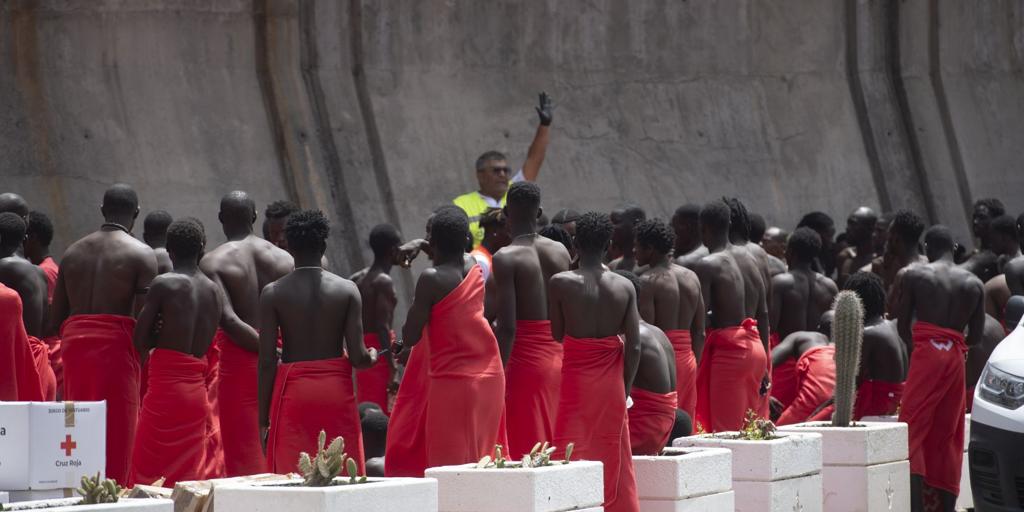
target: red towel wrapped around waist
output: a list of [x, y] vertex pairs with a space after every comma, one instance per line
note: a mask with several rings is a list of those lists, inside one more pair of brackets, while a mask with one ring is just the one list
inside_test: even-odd
[[559, 449], [555, 457], [563, 457], [566, 444], [575, 443], [573, 459], [600, 461], [604, 464], [604, 506], [606, 511], [638, 511], [639, 507], [631, 450], [623, 375], [623, 344], [618, 336], [595, 339], [591, 338], [575, 338], [566, 334], [563, 341], [563, 356], [562, 379], [554, 445]]
[[677, 406], [677, 392], [661, 394], [634, 387], [630, 390], [634, 405], [628, 409], [629, 428], [631, 449], [633, 455], [659, 455], [661, 450], [665, 448], [674, 425]]
[[63, 366], [61, 344], [60, 336], [53, 336], [42, 339], [46, 343], [48, 350], [48, 356], [51, 368], [54, 372], [56, 387], [56, 400], [62, 400], [64, 387], [63, 380]]
[[904, 382], [897, 383], [873, 380], [863, 380], [858, 388], [854, 412], [854, 417], [857, 421], [865, 416], [881, 416], [894, 415], [898, 410], [902, 399], [904, 388]]
[[219, 350], [218, 384], [215, 392], [218, 409], [217, 415], [220, 420], [220, 431], [223, 448], [226, 476], [230, 477], [257, 474], [267, 472], [267, 463], [262, 451], [258, 448], [261, 444], [258, 423], [258, 393], [257, 389], [258, 369], [258, 354], [241, 348], [223, 331], [219, 328], [213, 340]]
[[[772, 367], [771, 396], [780, 402], [784, 410], [790, 405], [796, 396], [798, 388], [796, 373], [796, 360], [791, 358], [776, 366]], [[770, 334], [770, 348], [773, 349], [781, 342], [779, 334], [776, 331]]]
[[965, 411], [965, 356], [967, 351], [963, 333], [918, 320], [913, 326], [913, 350], [901, 405], [899, 421], [908, 423], [909, 453], [912, 475], [921, 475], [928, 486], [958, 495], [964, 447]]
[[432, 307], [428, 327], [430, 348], [429, 369], [430, 380], [426, 412], [427, 466], [431, 467], [474, 462], [492, 451], [499, 439], [504, 437], [501, 420], [504, 413], [505, 379], [497, 343], [490, 325], [483, 315], [484, 284], [480, 267], [474, 266], [459, 285]]
[[328, 442], [338, 436], [344, 437], [345, 453], [356, 461], [359, 475], [365, 474], [361, 427], [354, 395], [351, 364], [345, 357], [321, 360], [279, 364], [275, 381], [270, 413], [270, 429], [267, 448], [269, 470], [275, 473], [296, 472], [300, 452], [315, 453], [320, 430], [326, 431]]
[[71, 401], [107, 401], [107, 444], [106, 477], [115, 479], [122, 484], [127, 483], [140, 406], [140, 370], [139, 359], [132, 342], [135, 319], [117, 315], [97, 314], [93, 315], [75, 315], [66, 320], [61, 328], [62, 350], [64, 366], [64, 399]]
[[166, 478], [164, 487], [173, 487], [176, 482], [204, 479], [207, 444], [207, 423], [211, 413], [206, 384], [207, 361], [176, 350], [154, 349], [148, 361], [148, 391], [143, 400], [132, 458], [131, 484], [149, 485], [162, 477]]
[[36, 370], [39, 377], [39, 383], [44, 401], [51, 401], [55, 400], [56, 394], [56, 378], [53, 370], [50, 364], [48, 346], [38, 338], [33, 336], [28, 336], [28, 339], [35, 363]]
[[[380, 357], [372, 368], [356, 370], [357, 392], [357, 403], [370, 402], [376, 403], [386, 414], [391, 412], [388, 409], [388, 392], [387, 388], [391, 375], [391, 370], [385, 357]], [[378, 352], [383, 348], [377, 333], [363, 333], [364, 343], [367, 348], [375, 348]], [[394, 332], [390, 332], [391, 342], [395, 340]]]
[[17, 292], [0, 283], [0, 401], [42, 401], [44, 397], [33, 351], [23, 324], [23, 312], [21, 299]]
[[508, 421], [508, 457], [517, 460], [530, 451], [536, 442], [554, 441], [554, 425], [557, 415], [562, 362], [562, 345], [553, 339], [549, 321], [527, 321], [521, 320], [516, 322], [515, 340], [505, 372], [506, 381], [505, 400]]
[[420, 342], [412, 348], [389, 421], [386, 442], [385, 473], [386, 477], [422, 477], [426, 468], [426, 441], [425, 437], [427, 396], [430, 382], [428, 374], [429, 352], [429, 342], [426, 328]]
[[677, 379], [677, 385], [676, 390], [678, 398], [678, 408], [685, 411], [693, 418], [696, 410], [697, 394], [697, 365], [695, 355], [692, 348], [692, 338], [689, 330], [670, 330], [665, 332], [672, 344], [675, 356]]
[[804, 422], [824, 403], [832, 397], [835, 385], [835, 363], [834, 359], [835, 349], [833, 345], [814, 346], [803, 353], [796, 363], [796, 375], [798, 384], [796, 396], [792, 402], [784, 411], [776, 423], [782, 425]]
[[708, 330], [704, 351], [699, 369], [697, 382], [698, 394], [696, 421], [706, 432], [736, 431], [742, 427], [747, 410], [759, 411], [763, 402], [759, 392], [767, 364], [764, 348], [758, 334], [756, 321], [749, 318], [743, 321], [741, 325], [727, 328]]
[[214, 342], [210, 344], [204, 358], [206, 362], [206, 369], [204, 378], [208, 401], [210, 406], [210, 413], [207, 420], [206, 431], [207, 444], [206, 451], [206, 456], [202, 466], [203, 479], [223, 478], [226, 473], [220, 425], [218, 402], [220, 354], [220, 347]]

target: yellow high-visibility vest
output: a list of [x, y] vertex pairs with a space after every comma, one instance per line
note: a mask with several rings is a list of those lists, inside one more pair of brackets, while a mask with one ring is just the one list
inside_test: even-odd
[[[473, 239], [473, 247], [476, 248], [481, 244], [484, 234], [484, 232], [479, 223], [481, 217], [490, 207], [478, 191], [474, 191], [459, 196], [454, 199], [453, 203], [463, 209], [469, 218], [470, 224], [470, 229]], [[500, 206], [504, 208], [506, 201], [506, 197], [503, 197], [500, 202]]]

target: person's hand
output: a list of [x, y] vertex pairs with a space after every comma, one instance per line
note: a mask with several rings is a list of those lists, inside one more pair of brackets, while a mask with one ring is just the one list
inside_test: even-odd
[[392, 344], [393, 350], [393, 358], [401, 365], [407, 365], [407, 363], [411, 353], [411, 349], [406, 349], [402, 340], [397, 340]]
[[372, 347], [368, 347], [367, 351], [369, 355], [371, 363], [370, 366], [372, 366], [376, 364], [378, 360], [378, 353], [376, 349]]
[[259, 430], [260, 439], [262, 451], [265, 456], [267, 452], [267, 446], [269, 431], [269, 427], [261, 426]]
[[549, 127], [553, 120], [553, 114], [554, 106], [550, 97], [546, 92], [541, 92], [539, 95], [539, 105], [535, 108], [539, 116], [541, 125]]
[[409, 268], [413, 260], [417, 258], [419, 254], [425, 247], [428, 243], [423, 239], [416, 239], [401, 245], [398, 250], [397, 259], [394, 263], [404, 268]]

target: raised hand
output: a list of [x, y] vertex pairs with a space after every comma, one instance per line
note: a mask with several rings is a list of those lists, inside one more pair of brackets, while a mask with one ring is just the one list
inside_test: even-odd
[[548, 126], [552, 123], [554, 106], [552, 100], [545, 91], [539, 94], [539, 105], [535, 108], [539, 116], [541, 125]]

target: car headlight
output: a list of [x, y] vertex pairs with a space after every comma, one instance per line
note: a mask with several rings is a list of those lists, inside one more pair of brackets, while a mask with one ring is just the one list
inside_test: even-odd
[[979, 397], [986, 401], [1008, 409], [1016, 409], [1024, 405], [1024, 378], [1010, 374], [995, 368], [987, 363], [979, 380]]

